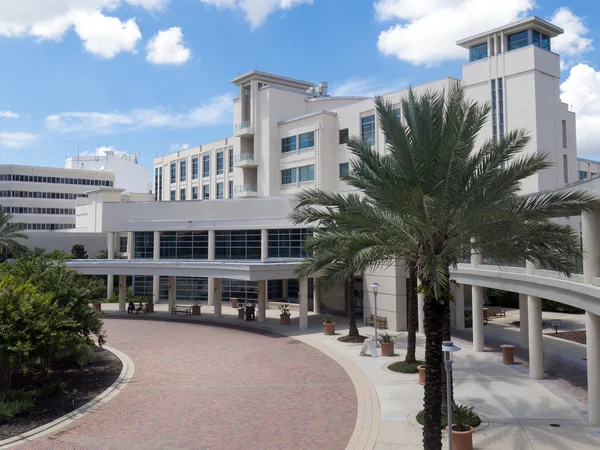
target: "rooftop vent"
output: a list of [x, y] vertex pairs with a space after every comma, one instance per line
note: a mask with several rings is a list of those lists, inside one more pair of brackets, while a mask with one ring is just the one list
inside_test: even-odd
[[318, 84], [310, 87], [306, 92], [313, 96], [317, 97], [321, 97], [321, 96], [325, 97], [328, 96], [328, 82], [319, 82]]

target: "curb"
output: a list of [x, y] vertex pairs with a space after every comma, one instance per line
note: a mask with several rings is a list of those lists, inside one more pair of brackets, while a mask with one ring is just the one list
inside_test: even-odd
[[0, 441], [0, 449], [5, 449], [29, 442], [55, 432], [81, 418], [97, 410], [102, 406], [118, 395], [129, 382], [134, 374], [135, 368], [133, 361], [125, 354], [113, 348], [106, 346], [102, 347], [114, 354], [123, 364], [122, 371], [112, 385], [99, 395], [87, 403], [65, 415], [55, 420], [20, 435], [16, 436]]

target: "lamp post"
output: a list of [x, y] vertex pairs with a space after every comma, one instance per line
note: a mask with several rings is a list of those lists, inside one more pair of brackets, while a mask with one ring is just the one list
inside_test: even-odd
[[375, 343], [377, 347], [378, 345], [377, 328], [377, 299], [378, 289], [380, 286], [380, 284], [376, 282], [369, 285], [372, 289], [374, 296], [374, 329]]
[[452, 450], [452, 409], [453, 405], [451, 389], [452, 383], [452, 366], [453, 362], [452, 357], [452, 353], [462, 350], [461, 348], [453, 344], [453, 341], [443, 341], [442, 346], [442, 350], [444, 354], [444, 364], [446, 372], [447, 404], [448, 439], [449, 450]]

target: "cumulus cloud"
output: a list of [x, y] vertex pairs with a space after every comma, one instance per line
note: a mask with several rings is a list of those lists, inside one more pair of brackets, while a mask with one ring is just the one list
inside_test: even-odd
[[175, 152], [188, 149], [189, 147], [190, 149], [190, 145], [186, 143], [185, 144], [181, 144], [173, 143], [170, 146], [170, 150], [171, 152]]
[[38, 137], [37, 135], [25, 132], [12, 132], [4, 131], [0, 130], [0, 148], [4, 148], [15, 149], [21, 148], [31, 144], [36, 141]]
[[338, 85], [334, 86], [331, 92], [331, 96], [347, 96], [370, 97], [377, 95], [385, 94], [406, 88], [408, 86], [408, 82], [404, 80], [399, 80], [395, 82], [390, 82], [389, 80], [383, 81], [377, 77], [372, 76], [370, 77], [353, 77]]
[[313, 0], [201, 0], [202, 2], [216, 7], [220, 9], [224, 8], [243, 11], [252, 28], [255, 29], [261, 26], [265, 21], [268, 15], [278, 10], [288, 10], [296, 6], [303, 4], [307, 4], [312, 5]]
[[82, 40], [84, 44], [84, 48], [90, 53], [109, 59], [114, 58], [117, 53], [124, 52], [131, 52], [135, 53], [135, 48], [138, 41], [142, 36], [134, 18], [124, 22], [117, 18], [105, 16], [99, 12], [95, 12], [90, 14], [85, 14], [78, 16], [75, 25], [75, 30]]
[[398, 22], [378, 34], [378, 50], [382, 53], [416, 65], [435, 66], [446, 60], [464, 59], [467, 51], [456, 45], [456, 41], [484, 31], [504, 25], [524, 17], [534, 6], [534, 0], [504, 0], [500, 7], [490, 7], [490, 0], [420, 0], [416, 2], [412, 0], [376, 0], [375, 5], [376, 16], [379, 20]]
[[19, 116], [19, 114], [13, 112], [8, 110], [0, 110], [0, 118], [18, 118]]
[[113, 145], [109, 146], [99, 146], [92, 150], [87, 150], [80, 153], [80, 156], [106, 156], [108, 152], [113, 152], [113, 154], [119, 157], [127, 156], [127, 152], [116, 149]]
[[560, 85], [561, 93], [561, 100], [569, 105], [572, 110], [577, 114], [577, 132], [578, 150], [584, 155], [600, 157], [600, 148], [598, 148], [598, 142], [600, 142], [600, 72], [588, 65], [584, 64], [578, 64], [571, 68], [568, 78]]
[[590, 32], [584, 23], [582, 18], [577, 16], [568, 7], [562, 7], [557, 10], [549, 20], [554, 24], [564, 29], [564, 34], [552, 39], [552, 50], [561, 55], [561, 69], [565, 70], [574, 65], [580, 58], [583, 53], [593, 50], [592, 39], [585, 37]]
[[154, 64], [168, 64], [179, 65], [183, 64], [189, 60], [191, 56], [190, 48], [186, 48], [183, 42], [183, 35], [180, 27], [172, 27], [168, 29], [159, 31], [147, 44], [147, 55], [146, 60]]
[[149, 108], [135, 109], [128, 112], [80, 112], [76, 111], [64, 112], [48, 115], [45, 119], [46, 127], [52, 131], [69, 134], [88, 135], [104, 135], [127, 131], [140, 130], [150, 128], [192, 128], [231, 122], [232, 105], [233, 95], [225, 94], [210, 99], [207, 103], [185, 112], [174, 112], [166, 108]]

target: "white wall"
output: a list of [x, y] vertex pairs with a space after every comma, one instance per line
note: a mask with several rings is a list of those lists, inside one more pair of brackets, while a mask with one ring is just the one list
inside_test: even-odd
[[29, 248], [33, 249], [37, 247], [45, 249], [48, 252], [56, 250], [61, 250], [70, 253], [73, 245], [80, 244], [84, 246], [90, 258], [94, 257], [99, 251], [107, 249], [107, 238], [105, 233], [82, 233], [71, 231], [32, 231], [26, 233], [29, 238], [21, 242]]

